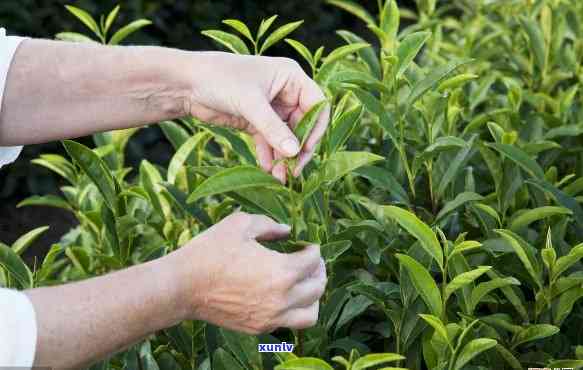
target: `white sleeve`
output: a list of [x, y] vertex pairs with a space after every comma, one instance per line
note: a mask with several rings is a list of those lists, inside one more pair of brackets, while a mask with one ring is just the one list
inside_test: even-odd
[[0, 289], [0, 368], [16, 368], [29, 369], [33, 366], [36, 349], [37, 333], [36, 319], [33, 305], [25, 294], [14, 290], [4, 289]]
[[[4, 90], [8, 73], [13, 57], [18, 46], [24, 38], [12, 36], [6, 36], [4, 28], [0, 28], [0, 107], [1, 109]], [[14, 147], [0, 147], [0, 168], [5, 165], [14, 161], [18, 156], [22, 149], [21, 145]]]

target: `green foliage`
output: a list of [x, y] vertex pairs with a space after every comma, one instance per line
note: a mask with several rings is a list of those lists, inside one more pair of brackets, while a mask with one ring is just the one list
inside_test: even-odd
[[[302, 175], [284, 186], [257, 168], [247, 136], [234, 131], [204, 125], [190, 119], [161, 123], [162, 130], [176, 151], [167, 168], [144, 161], [138, 170], [126, 167], [123, 152], [132, 132], [95, 135], [96, 149], [68, 141], [64, 143], [72, 159], [46, 154], [34, 161], [66, 179], [62, 197], [46, 196], [23, 200], [22, 206], [47, 205], [68, 209], [79, 219], [79, 226], [64, 236], [40, 265], [30, 270], [17, 255], [39, 231], [28, 233], [15, 247], [1, 246], [2, 285], [24, 288], [80, 279], [156, 258], [172, 251], [238, 208], [268, 215], [293, 226], [292, 240], [268, 245], [281, 252], [289, 252], [299, 242], [320, 243], [330, 277], [316, 327], [298, 332], [283, 330], [257, 338], [224, 331], [199, 322], [186, 322], [164, 331], [104, 364], [103, 368], [157, 368], [196, 369], [332, 369], [403, 368], [440, 370], [581, 366], [580, 327], [583, 292], [583, 209], [583, 160], [581, 123], [583, 119], [582, 71], [583, 3], [575, 0], [509, 1], [456, 1], [442, 7], [432, 0], [418, 0], [418, 14], [397, 7], [397, 1], [378, 1], [378, 17], [352, 0], [329, 0], [365, 23], [377, 40], [368, 43], [350, 31], [338, 31], [346, 45], [325, 53], [323, 48], [313, 51], [288, 35], [301, 24], [297, 22], [275, 27], [276, 16], [263, 20], [255, 34], [244, 23], [232, 19], [224, 22], [234, 33], [208, 30], [207, 35], [234, 52], [260, 54], [277, 42], [288, 45], [306, 60], [332, 108], [331, 124], [313, 160]], [[256, 343], [302, 343], [296, 354], [259, 355]], [[112, 21], [92, 22], [84, 12], [72, 11], [91, 31], [105, 37]], [[302, 140], [310, 133], [317, 105], [296, 130]], [[399, 29], [404, 17], [416, 21]]]

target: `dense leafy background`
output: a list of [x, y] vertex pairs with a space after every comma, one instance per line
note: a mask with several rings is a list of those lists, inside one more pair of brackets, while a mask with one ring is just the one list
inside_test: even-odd
[[[143, 17], [152, 20], [152, 25], [130, 36], [127, 42], [175, 47], [191, 50], [202, 50], [216, 48], [211, 40], [201, 35], [202, 30], [214, 27], [224, 19], [235, 17], [255, 28], [261, 19], [277, 13], [286, 21], [301, 19], [307, 21], [297, 32], [299, 38], [313, 49], [321, 45], [338, 46], [342, 40], [333, 32], [337, 29], [361, 30], [367, 38], [373, 38], [365, 26], [352, 17], [326, 4], [321, 0], [268, 1], [246, 0], [227, 0], [221, 1], [199, 0], [131, 0], [124, 1], [98, 0], [69, 1], [63, 0], [2, 0], [0, 4], [0, 26], [5, 27], [10, 33], [45, 38], [54, 38], [55, 34], [64, 30], [85, 32], [81, 23], [64, 9], [67, 4], [77, 5], [95, 15], [107, 13], [118, 3], [123, 7], [115, 24], [119, 26]], [[26, 146], [18, 162], [0, 171], [0, 230], [5, 241], [14, 241], [21, 234], [33, 227], [41, 225], [48, 219], [54, 220], [51, 230], [35, 244], [36, 250], [45, 250], [44, 246], [58, 240], [60, 234], [67, 230], [74, 222], [66, 213], [47, 208], [32, 210], [23, 209], [16, 211], [15, 205], [20, 199], [33, 194], [55, 193], [62, 182], [50, 172], [40, 167], [30, 165], [30, 161], [42, 152], [63, 153], [62, 147], [56, 143]], [[156, 163], [167, 163], [173, 150], [163, 139], [159, 130], [153, 129], [140, 133], [129, 146], [128, 161], [135, 166], [144, 156]], [[285, 45], [275, 45], [269, 55], [294, 56], [293, 50]], [[370, 0], [362, 3], [373, 12], [376, 1]], [[400, 1], [401, 6], [413, 6], [413, 1]]]
[[[529, 367], [582, 367], [583, 229], [583, 93], [583, 3], [576, 0], [504, 0], [462, 1], [437, 5], [433, 0], [418, 0], [414, 14], [391, 0], [378, 2], [379, 12], [369, 11], [348, 0], [328, 0], [355, 16], [377, 37], [371, 45], [349, 31], [341, 33], [347, 44], [324, 52], [302, 46], [292, 24], [278, 30], [285, 20], [275, 23], [257, 49], [274, 41], [294, 47], [332, 104], [332, 123], [313, 161], [302, 176], [283, 186], [257, 168], [248, 136], [187, 118], [158, 125], [173, 153], [168, 164], [141, 160], [137, 166], [128, 160], [128, 145], [151, 127], [92, 135], [91, 142], [64, 141], [65, 156], [44, 153], [34, 163], [54, 171], [65, 181], [58, 195], [26, 198], [20, 206], [50, 206], [67, 210], [79, 221], [32, 270], [20, 258], [45, 228], [33, 230], [10, 245], [0, 245], [1, 284], [22, 289], [81, 279], [142, 262], [169, 253], [237, 209], [266, 214], [293, 227], [291, 240], [267, 245], [285, 253], [310, 242], [320, 244], [330, 277], [317, 326], [305, 331], [281, 330], [257, 337], [234, 333], [198, 322], [187, 322], [159, 333], [94, 368], [105, 369], [234, 369], [238, 370], [371, 369], [392, 365], [398, 368], [442, 370], [523, 369]], [[218, 23], [204, 33], [226, 48], [242, 54], [254, 49], [227, 31], [248, 33], [244, 25], [230, 22], [233, 29]], [[296, 343], [295, 355], [262, 355], [256, 352], [256, 344], [283, 341]], [[316, 105], [298, 126], [297, 135], [304, 137], [322, 105]], [[59, 37], [78, 38], [83, 36], [66, 34]], [[416, 20], [404, 25], [404, 18]]]

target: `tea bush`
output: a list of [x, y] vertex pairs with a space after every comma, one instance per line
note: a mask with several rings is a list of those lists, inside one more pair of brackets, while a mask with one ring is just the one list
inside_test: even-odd
[[[94, 135], [95, 149], [68, 140], [63, 143], [70, 158], [45, 153], [34, 163], [51, 169], [68, 181], [60, 196], [37, 196], [22, 201], [21, 206], [48, 205], [72, 211], [79, 221], [32, 271], [18, 256], [43, 229], [31, 231], [12, 246], [0, 245], [3, 286], [26, 288], [81, 279], [156, 258], [175, 249], [223, 217], [240, 208], [294, 225], [290, 241], [269, 244], [270, 248], [289, 252], [308, 242], [319, 243], [330, 275], [317, 327], [300, 331], [279, 330], [273, 334], [254, 337], [227, 331], [199, 322], [183, 322], [98, 365], [94, 369], [341, 369], [398, 368], [444, 370], [544, 367], [583, 367], [582, 328], [583, 258], [583, 94], [579, 89], [583, 76], [583, 2], [576, 0], [470, 0], [451, 2], [437, 8], [435, 0], [418, 0], [418, 13], [400, 10], [395, 0], [380, 1], [377, 16], [349, 0], [328, 0], [363, 21], [379, 41], [373, 46], [347, 29], [337, 33], [347, 44], [329, 52], [324, 47], [311, 51], [290, 35], [301, 23], [277, 24], [276, 16], [263, 20], [256, 34], [238, 20], [226, 20], [222, 28], [203, 32], [231, 52], [262, 54], [275, 43], [286, 42], [305, 60], [333, 107], [332, 122], [314, 160], [300, 177], [283, 185], [257, 168], [249, 138], [239, 133], [186, 118], [159, 124], [176, 151], [167, 167], [143, 161], [138, 169], [125, 167], [124, 148], [137, 128]], [[257, 351], [257, 343], [296, 343], [295, 354], [264, 355]], [[306, 137], [322, 104], [317, 104], [295, 128], [299, 138]], [[108, 23], [95, 23], [98, 40], [111, 41], [101, 32]], [[401, 17], [416, 19], [414, 25], [399, 26]], [[90, 15], [71, 8], [87, 25]], [[59, 35], [78, 40], [86, 36]]]

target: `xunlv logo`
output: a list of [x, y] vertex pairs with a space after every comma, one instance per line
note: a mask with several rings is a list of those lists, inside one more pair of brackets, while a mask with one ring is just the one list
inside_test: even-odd
[[280, 343], [282, 344], [258, 344], [258, 351], [261, 352], [292, 352], [294, 347], [294, 344], [289, 344], [285, 342]]

